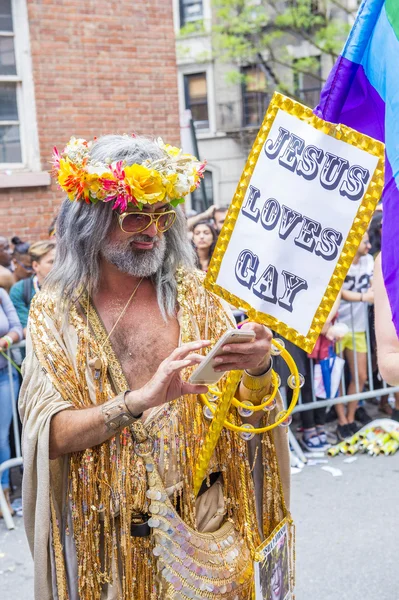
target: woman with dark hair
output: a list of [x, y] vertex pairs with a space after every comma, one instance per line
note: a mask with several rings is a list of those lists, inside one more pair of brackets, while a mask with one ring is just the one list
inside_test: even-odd
[[29, 278], [32, 274], [32, 260], [29, 253], [30, 244], [22, 241], [19, 237], [14, 236], [11, 241], [14, 246], [12, 256], [12, 260], [14, 268], [13, 275], [14, 283]]
[[193, 229], [193, 235], [192, 240], [197, 256], [197, 267], [203, 271], [207, 271], [217, 239], [217, 233], [213, 226], [206, 220], [195, 225]]

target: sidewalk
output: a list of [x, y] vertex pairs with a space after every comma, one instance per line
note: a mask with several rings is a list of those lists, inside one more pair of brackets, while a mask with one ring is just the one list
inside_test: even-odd
[[14, 517], [15, 529], [8, 531], [5, 526], [3, 519], [0, 519], [0, 596], [1, 600], [33, 600], [33, 563], [25, 535], [22, 517]]

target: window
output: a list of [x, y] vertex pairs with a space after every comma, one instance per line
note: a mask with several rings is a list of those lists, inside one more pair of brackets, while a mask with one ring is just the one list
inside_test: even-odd
[[183, 27], [188, 24], [203, 19], [203, 4], [202, 0], [180, 0], [180, 26]]
[[184, 76], [185, 100], [186, 108], [191, 110], [193, 121], [196, 129], [208, 129], [209, 127], [208, 107], [207, 94], [207, 85], [206, 72], [193, 74], [185, 75]]
[[[321, 70], [320, 57], [315, 57], [315, 67], [312, 72], [309, 68], [302, 69], [307, 72], [294, 71], [295, 95], [306, 105], [313, 108], [319, 104], [321, 88]], [[300, 59], [295, 61], [294, 62], [294, 68], [296, 64], [299, 69], [300, 67]]]
[[267, 81], [265, 73], [258, 64], [242, 68], [242, 74], [244, 75], [243, 92], [243, 127], [258, 126], [262, 123], [269, 101], [269, 96], [267, 92]]
[[21, 139], [18, 101], [20, 81], [17, 72], [15, 52], [14, 26], [12, 12], [11, 0], [0, 0], [0, 163], [5, 163], [10, 164], [23, 162], [22, 158]]
[[[213, 179], [211, 171], [205, 171], [204, 176], [204, 182], [207, 202], [208, 206], [214, 203], [213, 184]], [[192, 204], [192, 208], [199, 213], [203, 212], [206, 208], [203, 199], [202, 191], [199, 186], [191, 195]]]

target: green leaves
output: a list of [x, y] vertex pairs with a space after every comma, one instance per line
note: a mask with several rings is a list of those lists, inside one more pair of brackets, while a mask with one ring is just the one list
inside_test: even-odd
[[[321, 80], [320, 65], [326, 63], [323, 57], [331, 57], [326, 66], [332, 65], [341, 50], [350, 27], [348, 17], [354, 15], [336, 0], [212, 0], [212, 13], [213, 17], [212, 40], [214, 58], [234, 63], [238, 72], [242, 66], [263, 62], [269, 72], [270, 82], [274, 88], [295, 97], [298, 90], [298, 81], [307, 76]], [[238, 84], [242, 75], [229, 75], [228, 80]]]

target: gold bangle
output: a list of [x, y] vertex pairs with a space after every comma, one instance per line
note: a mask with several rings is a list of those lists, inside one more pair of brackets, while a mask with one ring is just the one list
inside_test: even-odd
[[267, 371], [259, 376], [255, 376], [251, 375], [245, 370], [241, 382], [244, 387], [251, 391], [257, 391], [262, 390], [268, 386], [270, 382], [270, 376], [272, 371], [273, 365], [273, 361], [271, 357], [270, 361], [270, 365]]

